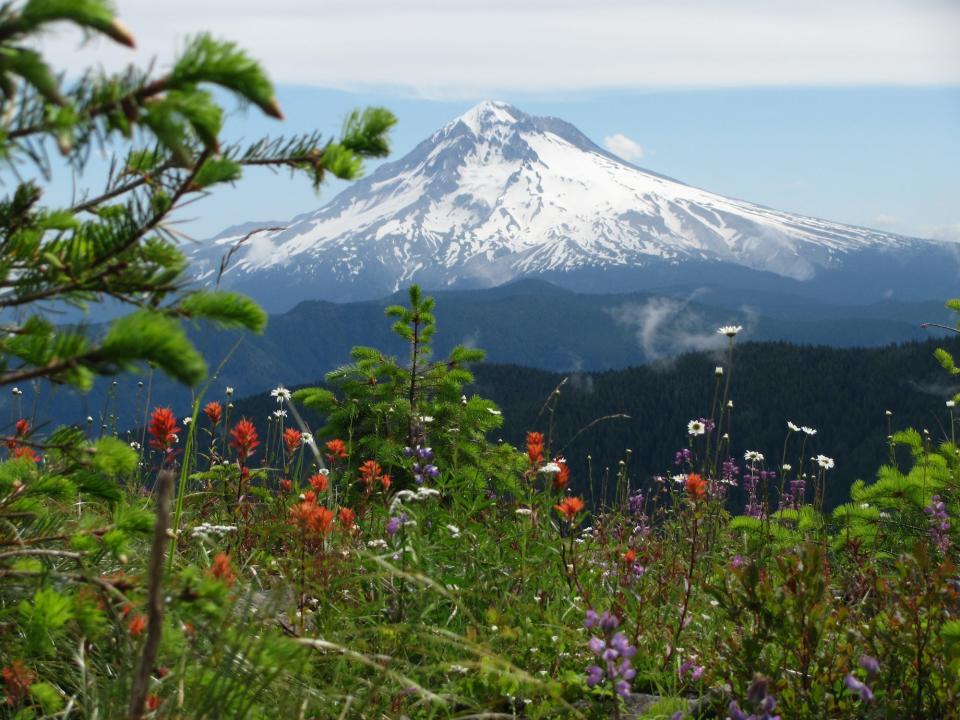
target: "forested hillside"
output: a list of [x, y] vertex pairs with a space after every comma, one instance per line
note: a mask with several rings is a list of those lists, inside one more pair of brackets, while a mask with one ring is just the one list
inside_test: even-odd
[[[888, 420], [894, 430], [911, 426], [929, 430], [934, 441], [949, 436], [948, 409], [943, 403], [960, 388], [960, 383], [950, 384], [932, 353], [939, 345], [960, 352], [960, 339], [909, 343], [872, 349], [842, 349], [781, 343], [746, 343], [736, 348], [730, 392], [734, 402], [733, 447], [740, 462], [746, 450], [759, 450], [775, 463], [780, 461], [788, 421], [818, 429], [807, 446], [807, 454], [823, 453], [839, 460], [825, 492], [825, 503], [831, 507], [846, 500], [850, 484], [857, 478], [872, 479], [878, 467], [877, 459], [888, 456]], [[717, 356], [711, 353], [690, 353], [674, 361], [608, 372], [563, 374], [510, 365], [482, 363], [474, 368], [476, 380], [471, 391], [496, 402], [503, 412], [504, 426], [494, 436], [521, 445], [528, 429], [547, 431], [552, 424], [556, 448], [562, 449], [575, 473], [573, 483], [578, 492], [601, 494], [605, 467], [614, 468], [630, 449], [630, 473], [634, 484], [644, 484], [654, 475], [674, 473], [673, 454], [685, 445], [688, 420], [708, 416], [714, 391]], [[236, 412], [266, 419], [277, 405], [266, 393], [237, 401]], [[542, 410], [546, 401], [566, 377], [552, 414]], [[630, 416], [602, 421], [574, 438], [578, 431], [599, 418], [620, 413]], [[589, 485], [588, 455], [592, 456], [593, 484]]]

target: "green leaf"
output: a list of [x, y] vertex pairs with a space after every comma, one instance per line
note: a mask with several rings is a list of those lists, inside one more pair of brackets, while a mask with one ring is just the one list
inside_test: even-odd
[[196, 291], [180, 302], [177, 308], [188, 317], [209, 320], [222, 327], [233, 328], [244, 328], [260, 334], [266, 326], [267, 316], [263, 309], [247, 296], [237, 293], [225, 291]]
[[242, 172], [241, 167], [238, 163], [223, 157], [213, 157], [207, 159], [201, 167], [194, 179], [194, 183], [199, 187], [204, 188], [214, 184], [226, 182], [233, 182], [240, 178]]
[[185, 384], [194, 385], [206, 376], [206, 364], [187, 339], [179, 323], [171, 319], [150, 311], [142, 310], [115, 320], [111, 325], [107, 335], [97, 355], [100, 360], [99, 371], [112, 373], [132, 368], [137, 361], [152, 362], [170, 376]]
[[39, 53], [24, 48], [0, 47], [0, 74], [11, 73], [22, 78], [50, 102], [59, 105], [66, 105], [66, 100], [60, 92], [59, 85], [54, 75]]
[[51, 715], [58, 712], [64, 708], [64, 701], [60, 693], [54, 686], [49, 683], [43, 682], [37, 682], [30, 685], [29, 689], [29, 693], [32, 699], [40, 705], [44, 714]]
[[44, 24], [59, 21], [69, 21], [81, 27], [97, 31], [124, 45], [134, 48], [135, 42], [129, 31], [120, 21], [116, 20], [109, 4], [103, 0], [28, 0], [17, 19], [17, 29], [22, 32], [32, 31]]
[[122, 476], [131, 474], [137, 469], [138, 459], [137, 453], [127, 444], [115, 437], [108, 436], [99, 439], [96, 443], [92, 463], [95, 470], [111, 479], [115, 479]]
[[209, 34], [202, 34], [192, 40], [175, 65], [170, 76], [170, 86], [176, 88], [183, 88], [202, 83], [210, 83], [224, 88], [259, 107], [266, 114], [279, 119], [283, 116], [274, 94], [273, 86], [259, 64], [250, 58], [232, 42], [214, 40]]

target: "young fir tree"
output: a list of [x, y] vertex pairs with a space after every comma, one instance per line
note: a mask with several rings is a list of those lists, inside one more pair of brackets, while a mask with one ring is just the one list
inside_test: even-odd
[[[486, 433], [503, 425], [500, 413], [492, 401], [464, 394], [464, 387], [474, 381], [467, 365], [484, 359], [483, 351], [457, 344], [444, 359], [432, 359], [432, 342], [436, 329], [433, 297], [425, 297], [415, 284], [408, 291], [409, 303], [405, 306], [397, 305], [386, 308], [386, 315], [395, 319], [393, 330], [408, 343], [410, 349], [407, 362], [385, 355], [374, 347], [355, 347], [351, 354], [354, 362], [326, 374], [327, 388], [305, 388], [294, 393], [294, 399], [327, 419], [321, 435], [345, 440], [349, 451], [344, 475], [349, 481], [357, 467], [368, 458], [376, 461], [403, 485], [420, 484], [456, 473], [460, 467], [482, 468], [487, 462], [503, 466], [491, 475], [515, 464], [515, 452], [487, 447]], [[475, 482], [485, 482], [487, 473], [475, 473]], [[458, 477], [457, 482], [466, 482], [469, 478]], [[429, 447], [429, 458], [422, 451]]]
[[[167, 72], [155, 74], [134, 67], [115, 75], [89, 70], [67, 89], [32, 43], [51, 23], [66, 22], [132, 47], [135, 39], [113, 15], [105, 0], [31, 0], [0, 6], [0, 154], [11, 177], [40, 176], [43, 182], [25, 180], [16, 184], [0, 202], [0, 306], [4, 318], [0, 338], [0, 384], [10, 384], [42, 377], [88, 389], [95, 374], [112, 374], [146, 361], [184, 383], [194, 384], [206, 374], [203, 358], [191, 347], [180, 325], [182, 319], [203, 319], [227, 326], [261, 330], [267, 318], [251, 300], [235, 293], [189, 289], [186, 262], [169, 219], [179, 208], [227, 183], [237, 183], [246, 167], [257, 166], [303, 173], [316, 188], [329, 173], [350, 180], [361, 174], [363, 157], [381, 157], [388, 152], [386, 133], [396, 120], [386, 109], [372, 109], [351, 114], [338, 141], [323, 141], [317, 133], [243, 145], [220, 141], [224, 112], [212, 91], [218, 88], [275, 119], [283, 116], [263, 68], [235, 45], [204, 34], [191, 39]], [[95, 147], [103, 147], [115, 157], [103, 188], [82, 187], [72, 206], [45, 206], [43, 186], [64, 163], [81, 180], [86, 162]], [[50, 310], [69, 305], [81, 307], [107, 299], [129, 306], [132, 312], [114, 321], [102, 337], [92, 337], [78, 328], [57, 327]]]

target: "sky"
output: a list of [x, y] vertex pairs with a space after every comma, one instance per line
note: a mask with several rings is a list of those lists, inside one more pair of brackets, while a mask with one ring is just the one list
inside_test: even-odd
[[[287, 120], [280, 124], [251, 112], [231, 114], [227, 135], [248, 138], [318, 129], [335, 135], [347, 111], [365, 105], [386, 105], [400, 118], [393, 137], [394, 159], [479, 100], [505, 100], [532, 114], [558, 116], [576, 125], [593, 140], [633, 163], [712, 191], [784, 210], [911, 235], [960, 240], [960, 35], [960, 0], [591, 0], [271, 0], [118, 0], [114, 5], [139, 42], [135, 53], [99, 40], [82, 44], [78, 33], [52, 33], [43, 44], [54, 64], [68, 72], [89, 63], [114, 69], [153, 58], [161, 71], [191, 34], [207, 30], [238, 42], [260, 60], [275, 83]], [[332, 182], [317, 195], [306, 182], [262, 171], [248, 174], [238, 187], [192, 205], [187, 234], [205, 238], [232, 224], [254, 220], [283, 221], [324, 204], [344, 185]]]

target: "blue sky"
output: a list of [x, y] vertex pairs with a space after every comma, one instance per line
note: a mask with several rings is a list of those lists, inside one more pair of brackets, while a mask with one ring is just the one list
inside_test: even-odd
[[[210, 29], [251, 49], [275, 80], [288, 121], [280, 124], [250, 113], [231, 116], [229, 134], [244, 137], [318, 129], [335, 134], [345, 114], [354, 107], [375, 104], [389, 106], [399, 117], [392, 156], [396, 157], [481, 99], [507, 100], [528, 113], [560, 116], [639, 165], [713, 191], [796, 212], [908, 234], [960, 239], [960, 42], [960, 4], [954, 0], [724, 0], [592, 0], [408, 0], [272, 0], [118, 0], [117, 11], [137, 36], [140, 49], [133, 54], [99, 41], [78, 49], [79, 37], [53, 35], [45, 47], [63, 68], [88, 60], [112, 68], [155, 57], [162, 68], [191, 33]], [[306, 183], [263, 172], [249, 174], [238, 188], [191, 206], [186, 233], [201, 239], [237, 221], [286, 219], [327, 202], [342, 185], [330, 184], [317, 196]]]

